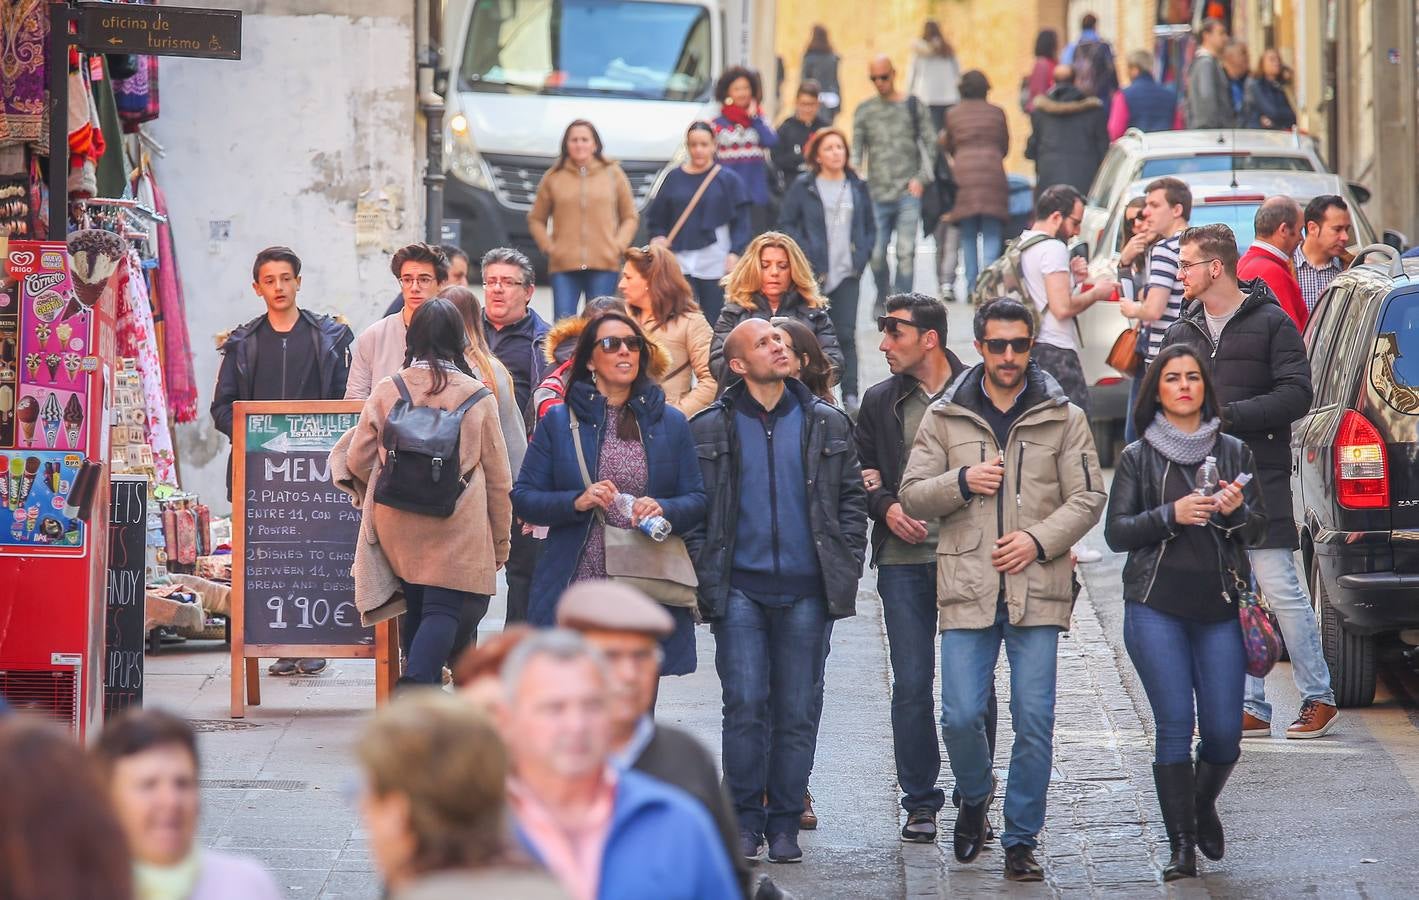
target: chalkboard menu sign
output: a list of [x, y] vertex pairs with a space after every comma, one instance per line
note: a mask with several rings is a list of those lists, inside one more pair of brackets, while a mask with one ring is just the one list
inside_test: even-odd
[[355, 401], [273, 401], [235, 403], [233, 422], [233, 591], [232, 600], [233, 716], [242, 716], [241, 683], [244, 669], [248, 703], [259, 704], [257, 657], [374, 657], [379, 663], [376, 683], [382, 698], [390, 670], [387, 628], [363, 628], [356, 605], [351, 569], [362, 513], [332, 481], [328, 455], [342, 436], [357, 424], [362, 403]]
[[145, 541], [147, 510], [147, 479], [142, 476], [116, 475], [110, 479], [110, 527], [106, 598], [104, 681], [104, 713], [106, 718], [131, 706], [141, 706], [144, 668], [145, 578]]

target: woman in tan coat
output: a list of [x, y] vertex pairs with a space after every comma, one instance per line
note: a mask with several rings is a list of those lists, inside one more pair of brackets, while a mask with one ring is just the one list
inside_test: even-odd
[[959, 187], [955, 204], [947, 218], [960, 229], [967, 293], [973, 290], [979, 272], [999, 257], [1002, 251], [1002, 233], [1009, 216], [1008, 207], [1009, 191], [1004, 165], [1009, 143], [1005, 111], [985, 100], [990, 85], [982, 72], [972, 69], [962, 76], [960, 84], [961, 101], [946, 113], [945, 149], [952, 158], [953, 173]]
[[688, 418], [714, 401], [718, 385], [710, 370], [709, 357], [714, 333], [694, 299], [693, 290], [683, 275], [674, 254], [663, 245], [627, 249], [618, 289], [631, 314], [645, 330], [648, 336], [662, 346], [670, 355], [669, 372], [658, 380], [668, 403], [681, 411]]
[[[547, 256], [556, 318], [576, 314], [580, 300], [614, 293], [623, 251], [630, 245], [639, 221], [629, 180], [618, 164], [603, 157], [603, 143], [591, 122], [578, 118], [565, 131], [558, 160], [541, 179], [528, 219], [531, 234], [540, 250]], [[549, 233], [548, 220], [556, 221]]]
[[[487, 611], [490, 596], [496, 589], [496, 573], [508, 557], [511, 519], [511, 474], [494, 395], [486, 393], [464, 412], [460, 434], [458, 475], [464, 487], [451, 515], [446, 518], [395, 508], [377, 501], [366, 501], [354, 566], [357, 596], [361, 594], [361, 573], [369, 571], [369, 556], [381, 554], [400, 583], [407, 606], [408, 654], [404, 682], [436, 685], [454, 642], [461, 617], [468, 616], [475, 626]], [[423, 303], [410, 322], [405, 368], [395, 376], [404, 382], [412, 405], [454, 411], [485, 388], [470, 372], [466, 357], [467, 337], [458, 310], [446, 299], [436, 298]], [[344, 461], [350, 475], [375, 490], [388, 457], [383, 443], [389, 415], [401, 393], [392, 377], [379, 382], [366, 402]]]

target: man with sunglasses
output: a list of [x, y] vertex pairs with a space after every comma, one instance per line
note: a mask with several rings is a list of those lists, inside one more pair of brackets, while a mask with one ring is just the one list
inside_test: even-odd
[[1013, 743], [1004, 810], [1004, 876], [1011, 881], [1041, 881], [1044, 873], [1032, 853], [1043, 825], [1052, 758], [1058, 633], [1069, 627], [1074, 595], [1070, 549], [1098, 522], [1107, 499], [1088, 420], [1052, 377], [1031, 364], [1034, 316], [1022, 303], [1008, 297], [979, 306], [974, 319], [975, 345], [984, 362], [960, 375], [925, 412], [898, 493], [906, 516], [937, 524], [937, 588], [940, 638], [943, 736], [961, 800], [952, 837], [956, 859], [968, 863], [978, 857], [987, 836], [987, 813], [996, 788], [987, 731], [988, 702], [1002, 642], [1009, 660]]
[[[1181, 319], [1168, 330], [1163, 344], [1191, 343], [1210, 359], [1224, 429], [1247, 443], [1255, 458], [1265, 507], [1271, 512], [1265, 541], [1247, 550], [1254, 578], [1279, 623], [1291, 660], [1293, 677], [1302, 700], [1299, 716], [1285, 731], [1287, 739], [1314, 739], [1329, 733], [1339, 719], [1329, 669], [1324, 659], [1315, 612], [1294, 561], [1299, 539], [1291, 511], [1290, 442], [1292, 423], [1309, 411], [1313, 394], [1310, 367], [1299, 331], [1262, 278], [1240, 283], [1237, 279], [1238, 250], [1233, 232], [1223, 224], [1191, 227], [1180, 235], [1179, 271], [1188, 305]], [[1272, 708], [1265, 698], [1265, 680], [1247, 676], [1243, 737], [1270, 737]], [[1198, 772], [1197, 792], [1216, 797], [1232, 768], [1211, 766]]]
[[400, 371], [405, 360], [408, 323], [419, 306], [428, 299], [436, 295], [449, 276], [449, 261], [440, 248], [424, 243], [415, 243], [402, 248], [393, 255], [390, 269], [399, 284], [404, 302], [402, 310], [377, 321], [362, 332], [356, 340], [344, 398], [365, 400], [379, 381]]
[[937, 524], [912, 518], [903, 511], [897, 492], [910, 449], [929, 407], [966, 366], [946, 347], [947, 311], [941, 300], [919, 293], [889, 295], [885, 315], [878, 319], [882, 350], [892, 375], [865, 392], [854, 431], [872, 518], [872, 563], [877, 569], [893, 673], [892, 724], [895, 761], [907, 821], [900, 833], [904, 842], [930, 843], [937, 838], [936, 817], [944, 805], [945, 794], [937, 785], [941, 762], [934, 712]]

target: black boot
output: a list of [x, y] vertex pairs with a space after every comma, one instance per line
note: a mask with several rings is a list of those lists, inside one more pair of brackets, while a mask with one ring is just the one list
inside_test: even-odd
[[1196, 809], [1194, 801], [1194, 772], [1191, 762], [1171, 764], [1153, 764], [1156, 791], [1171, 850], [1170, 860], [1163, 870], [1164, 882], [1197, 876], [1196, 843]]
[[1225, 851], [1224, 832], [1215, 804], [1236, 763], [1216, 766], [1199, 758], [1196, 763], [1195, 786], [1195, 811], [1197, 830], [1197, 846], [1208, 859], [1221, 861]]

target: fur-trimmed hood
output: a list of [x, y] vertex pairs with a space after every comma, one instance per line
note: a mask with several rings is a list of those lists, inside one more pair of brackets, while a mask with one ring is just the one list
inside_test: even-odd
[[[548, 362], [555, 366], [566, 362], [573, 354], [575, 346], [588, 321], [580, 315], [572, 315], [559, 320], [552, 325], [544, 340], [544, 355]], [[648, 374], [657, 382], [670, 371], [671, 361], [670, 353], [654, 335], [649, 335], [649, 342], [651, 362]]]
[[1034, 109], [1042, 113], [1054, 115], [1072, 115], [1102, 108], [1102, 101], [1097, 97], [1083, 95], [1080, 90], [1072, 85], [1060, 85], [1046, 94], [1036, 98]]

